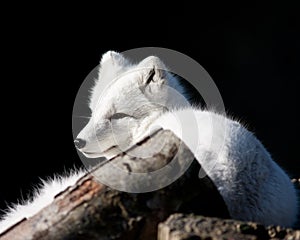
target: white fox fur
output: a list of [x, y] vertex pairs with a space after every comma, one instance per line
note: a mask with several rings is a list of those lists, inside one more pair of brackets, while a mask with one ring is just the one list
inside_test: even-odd
[[55, 176], [53, 178], [46, 180], [42, 180], [41, 185], [37, 187], [34, 191], [32, 199], [27, 200], [23, 200], [19, 203], [8, 207], [5, 214], [0, 222], [0, 233], [2, 232], [14, 224], [15, 224], [25, 218], [28, 218], [34, 215], [47, 205], [51, 203], [56, 195], [67, 188], [67, 187], [75, 184], [77, 180], [85, 174], [85, 171], [81, 170], [76, 171], [74, 170], [64, 176]]
[[[99, 75], [92, 90], [90, 100], [90, 107], [92, 114], [89, 122], [76, 138], [85, 140], [85, 145], [79, 149], [86, 157], [113, 157], [120, 151], [128, 148], [158, 127], [171, 130], [189, 147], [205, 171], [212, 180], [223, 197], [232, 218], [236, 219], [259, 222], [266, 225], [274, 224], [291, 227], [296, 222], [298, 210], [296, 192], [288, 176], [272, 159], [270, 155], [257, 138], [238, 122], [212, 111], [205, 111], [192, 107], [187, 107], [169, 92], [167, 86], [175, 89], [180, 93], [187, 96], [177, 78], [162, 69], [166, 69], [160, 59], [152, 56], [145, 59], [138, 64], [132, 64], [119, 53], [110, 51], [103, 55], [100, 66]], [[25, 203], [11, 207], [0, 223], [0, 232], [25, 217], [30, 217], [52, 201], [53, 197], [68, 186], [74, 184], [78, 178], [82, 176], [84, 172], [79, 172], [66, 177], [59, 177], [47, 182], [43, 182], [43, 187], [36, 192], [34, 199]], [[194, 116], [198, 127], [194, 128], [187, 116]], [[108, 83], [109, 87], [103, 88]], [[163, 104], [167, 104], [168, 110]], [[197, 139], [192, 136], [197, 135]]]

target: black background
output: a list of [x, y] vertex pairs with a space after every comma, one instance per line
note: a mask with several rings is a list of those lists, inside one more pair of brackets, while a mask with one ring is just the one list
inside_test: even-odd
[[100, 7], [92, 6], [33, 6], [12, 6], [7, 9], [11, 14], [4, 16], [2, 38], [1, 96], [2, 100], [2, 144], [0, 190], [0, 209], [4, 208], [5, 202], [11, 202], [26, 196], [39, 181], [39, 177], [44, 178], [82, 164], [73, 145], [71, 120], [73, 104], [77, 91], [85, 77], [98, 63], [102, 54], [108, 50], [124, 51], [132, 48], [153, 46], [174, 49], [191, 57], [200, 63], [210, 74], [220, 90], [228, 113], [247, 123], [248, 128], [254, 132], [270, 152], [275, 160], [289, 172], [292, 177], [300, 177], [300, 171], [298, 151], [299, 145], [298, 91], [299, 71], [299, 45], [300, 41], [299, 8], [291, 5], [249, 5], [244, 6], [234, 5], [188, 6], [180, 5], [178, 10], [168, 9], [152, 4], [130, 12], [122, 8], [104, 6]]

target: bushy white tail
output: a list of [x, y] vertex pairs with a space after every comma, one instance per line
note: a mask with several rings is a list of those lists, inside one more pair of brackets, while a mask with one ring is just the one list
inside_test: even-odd
[[70, 186], [74, 185], [78, 179], [82, 177], [86, 172], [82, 170], [76, 170], [78, 171], [73, 170], [65, 175], [66, 176], [61, 176], [57, 175], [52, 178], [46, 180], [42, 180], [39, 188], [34, 189], [33, 196], [30, 200], [22, 200], [20, 203], [9, 206], [4, 216], [2, 216], [0, 223], [0, 233], [25, 218], [28, 218], [34, 215], [38, 212], [43, 208], [51, 203], [56, 195]]

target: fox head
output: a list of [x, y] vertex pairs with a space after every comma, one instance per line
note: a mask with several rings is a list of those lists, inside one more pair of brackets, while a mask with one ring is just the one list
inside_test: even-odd
[[178, 85], [177, 80], [172, 74], [168, 72], [165, 66], [158, 57], [151, 56], [146, 58], [137, 64], [132, 64], [122, 55], [112, 51], [103, 54], [100, 64], [98, 77], [91, 92], [89, 106], [91, 110], [91, 116], [89, 122], [78, 135], [74, 142], [78, 150], [82, 152], [87, 158], [105, 157], [110, 158], [132, 146], [142, 136], [147, 136], [148, 126], [157, 118], [169, 108], [176, 107], [178, 104], [176, 98], [170, 94], [170, 87], [172, 84], [172, 90], [176, 84], [177, 91], [182, 91], [181, 87]]

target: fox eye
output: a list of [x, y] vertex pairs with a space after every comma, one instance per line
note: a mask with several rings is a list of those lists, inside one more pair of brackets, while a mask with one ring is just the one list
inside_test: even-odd
[[130, 115], [123, 113], [117, 113], [113, 114], [109, 119], [111, 120], [122, 119], [120, 118], [130, 117]]

